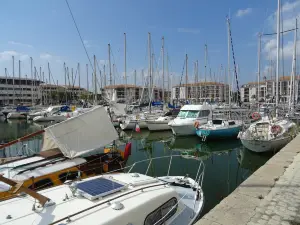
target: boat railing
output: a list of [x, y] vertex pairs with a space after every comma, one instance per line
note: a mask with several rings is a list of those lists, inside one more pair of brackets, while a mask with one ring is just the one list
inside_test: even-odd
[[[167, 177], [168, 175], [169, 177], [172, 164], [173, 158], [177, 158], [177, 157], [181, 158], [185, 158], [181, 156], [183, 155], [170, 155], [166, 156], [163, 156], [141, 160], [136, 162], [131, 165], [124, 168], [122, 169], [129, 168], [128, 172], [126, 173], [130, 173], [136, 165], [148, 162], [148, 165], [146, 170], [145, 175], [147, 175], [150, 167], [151, 166], [153, 161], [157, 160], [170, 158], [169, 165], [168, 163]], [[191, 157], [186, 160], [194, 160], [199, 162], [199, 165], [197, 169], [197, 173], [195, 177], [195, 182], [199, 184], [202, 188], [202, 186], [204, 175], [205, 165], [203, 161], [200, 159], [196, 157]]]

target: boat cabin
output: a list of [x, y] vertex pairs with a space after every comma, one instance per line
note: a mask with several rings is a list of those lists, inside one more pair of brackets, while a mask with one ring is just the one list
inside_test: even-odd
[[202, 105], [185, 105], [181, 108], [179, 114], [178, 112], [177, 118], [184, 119], [191, 119], [204, 118], [208, 118], [212, 111], [210, 106], [206, 104]]

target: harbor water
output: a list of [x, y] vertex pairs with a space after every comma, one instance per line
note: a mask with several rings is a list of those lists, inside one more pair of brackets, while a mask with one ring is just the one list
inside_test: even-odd
[[[205, 170], [203, 184], [203, 189], [205, 197], [205, 202], [202, 216], [206, 213], [228, 195], [242, 182], [267, 161], [274, 154], [255, 154], [243, 148], [239, 140], [229, 140], [209, 142], [202, 142], [198, 136], [185, 137], [175, 138], [170, 131], [160, 132], [151, 132], [143, 129], [140, 133], [119, 131], [121, 141], [131, 140], [132, 144], [132, 153], [126, 165], [130, 165], [137, 161], [150, 158], [164, 156], [173, 155], [170, 170], [170, 175], [188, 175], [193, 178], [196, 176], [200, 161], [200, 159], [204, 162]], [[37, 124], [30, 121], [22, 120], [9, 121], [5, 120], [0, 120], [0, 142], [4, 143], [21, 137], [25, 135], [45, 128], [49, 124]], [[42, 142], [42, 134], [35, 138], [25, 142], [16, 144], [7, 148], [0, 150], [0, 158], [21, 155], [31, 155], [39, 152]], [[163, 158], [153, 162], [148, 168], [148, 162], [143, 164], [139, 164], [134, 167], [132, 172], [139, 172], [143, 173], [148, 170], [148, 175], [155, 176], [166, 175], [170, 162], [170, 158]], [[175, 155], [190, 156], [196, 156], [199, 160], [186, 159], [186, 157], [175, 157]]]

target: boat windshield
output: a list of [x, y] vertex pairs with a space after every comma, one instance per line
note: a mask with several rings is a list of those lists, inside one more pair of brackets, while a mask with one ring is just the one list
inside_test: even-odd
[[199, 111], [195, 110], [181, 110], [178, 115], [179, 118], [197, 118], [199, 113]]

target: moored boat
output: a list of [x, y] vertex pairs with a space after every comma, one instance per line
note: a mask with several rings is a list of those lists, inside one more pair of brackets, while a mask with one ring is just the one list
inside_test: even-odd
[[203, 125], [201, 125], [196, 122], [195, 126], [196, 128], [196, 134], [204, 140], [209, 139], [216, 139], [233, 138], [237, 138], [238, 135], [243, 126], [242, 122], [240, 121], [229, 120], [219, 119], [215, 119], [213, 120], [209, 120], [207, 124]]
[[[195, 223], [201, 213], [204, 203], [204, 194], [202, 190], [202, 184], [204, 173], [204, 163], [200, 161], [196, 176], [194, 179], [188, 176], [169, 175], [172, 159], [177, 156], [171, 156], [167, 176], [153, 177], [146, 174], [136, 173], [131, 172], [134, 167], [138, 162], [134, 163], [129, 169], [129, 173], [121, 173], [109, 174], [81, 180], [68, 181], [59, 187], [54, 187], [43, 191], [35, 192], [21, 186], [20, 187], [27, 195], [10, 200], [3, 201], [0, 207], [1, 212], [0, 219], [0, 223], [13, 224], [63, 224], [67, 223], [78, 224], [101, 225], [130, 224], [143, 224], [147, 225], [162, 224], [185, 224], [190, 225]], [[8, 179], [4, 179], [0, 175], [0, 180], [7, 183], [15, 184]], [[149, 166], [156, 158], [148, 160]]]
[[[4, 177], [11, 179], [16, 182], [21, 182], [24, 187], [32, 189], [42, 189], [48, 187], [59, 185], [64, 183], [66, 179], [75, 179], [80, 172], [82, 178], [92, 176], [124, 167], [127, 160], [130, 154], [131, 144], [127, 144], [124, 151], [118, 150], [114, 144], [111, 148], [104, 147], [118, 139], [118, 135], [111, 123], [110, 119], [105, 111], [104, 107], [97, 107], [85, 113], [58, 124], [52, 125], [44, 129], [43, 145], [40, 153], [35, 155], [8, 162], [0, 166], [0, 170]], [[0, 199], [9, 198], [13, 197], [18, 193], [18, 189], [12, 186], [0, 182]], [[95, 121], [101, 117], [101, 126], [95, 126]]]

